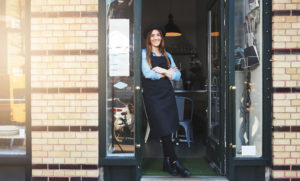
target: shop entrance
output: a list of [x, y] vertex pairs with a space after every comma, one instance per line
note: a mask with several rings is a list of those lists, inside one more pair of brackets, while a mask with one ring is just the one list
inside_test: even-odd
[[215, 175], [228, 176], [230, 180], [263, 180], [265, 167], [271, 161], [270, 154], [271, 142], [268, 138], [270, 131], [271, 116], [270, 111], [263, 112], [262, 106], [271, 109], [270, 96], [265, 90], [271, 90], [270, 78], [271, 72], [264, 74], [263, 70], [271, 70], [270, 62], [264, 60], [270, 60], [271, 44], [262, 45], [262, 36], [266, 37], [266, 42], [271, 42], [270, 37], [262, 33], [263, 28], [265, 33], [270, 33], [270, 27], [264, 25], [272, 24], [267, 19], [262, 22], [262, 11], [270, 14], [270, 3], [263, 4], [262, 2], [241, 0], [231, 1], [200, 1], [192, 0], [183, 2], [178, 0], [163, 1], [155, 0], [146, 0], [140, 1], [128, 0], [108, 1], [102, 0], [99, 12], [99, 25], [106, 28], [99, 28], [99, 56], [106, 57], [106, 61], [99, 61], [99, 75], [103, 79], [100, 83], [101, 90], [99, 96], [103, 98], [100, 102], [100, 143], [105, 146], [100, 147], [100, 166], [104, 166], [104, 176], [106, 180], [142, 180], [148, 175], [163, 175], [162, 168], [162, 154], [160, 141], [147, 136], [147, 119], [142, 101], [141, 74], [141, 49], [145, 47], [142, 35], [143, 30], [152, 23], [164, 25], [170, 22], [176, 24], [181, 31], [181, 36], [165, 38], [165, 48], [173, 57], [182, 75], [182, 80], [173, 83], [176, 96], [192, 102], [184, 106], [183, 116], [188, 118], [192, 115], [189, 132], [193, 134], [190, 145], [186, 142], [185, 129], [179, 129], [174, 138], [177, 154], [185, 166], [189, 168], [194, 176], [202, 176]]
[[[225, 122], [224, 113], [220, 108], [224, 105], [224, 98], [225, 94], [220, 94], [224, 88], [224, 66], [221, 42], [222, 34], [221, 26], [222, 10], [221, 5], [219, 1], [199, 1], [193, 0], [185, 2], [183, 6], [182, 1], [174, 0], [167, 1], [151, 0], [144, 0], [142, 4], [142, 31], [151, 24], [159, 24], [163, 26], [172, 21], [180, 29], [181, 36], [172, 37], [166, 36], [165, 41], [166, 50], [171, 54], [177, 66], [183, 75], [179, 82], [173, 82], [173, 85], [177, 99], [184, 99], [184, 106], [178, 106], [179, 112], [184, 108], [184, 119], [190, 119], [190, 129], [185, 130], [183, 126], [174, 135], [173, 140], [175, 145], [175, 149], [180, 161], [191, 170], [193, 176], [211, 176], [224, 175], [225, 171], [224, 126]], [[149, 134], [149, 127], [147, 123], [147, 113], [144, 109], [142, 136], [142, 175], [169, 175], [165, 172], [162, 172], [163, 155], [160, 140], [152, 138]], [[191, 143], [190, 144], [185, 132], [190, 132]], [[141, 47], [145, 48], [145, 42], [143, 38]]]

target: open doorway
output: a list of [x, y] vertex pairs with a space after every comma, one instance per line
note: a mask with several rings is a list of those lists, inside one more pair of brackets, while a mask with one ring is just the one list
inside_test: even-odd
[[[220, 168], [224, 163], [219, 156], [225, 154], [218, 148], [222, 146], [220, 138], [225, 136], [221, 123], [220, 109], [221, 103], [221, 53], [220, 36], [221, 32], [220, 27], [221, 22], [220, 5], [217, 0], [213, 3], [209, 0], [202, 1], [190, 0], [183, 2], [179, 0], [167, 0], [163, 1], [157, 0], [144, 0], [142, 4], [142, 30], [153, 23], [165, 26], [168, 22], [170, 13], [173, 17], [173, 21], [178, 27], [183, 35], [176, 37], [165, 37], [165, 48], [172, 56], [182, 75], [180, 81], [173, 83], [176, 96], [185, 98], [192, 100], [192, 104], [187, 103], [184, 110], [184, 117], [189, 117], [192, 113], [192, 144], [189, 146], [182, 126], [174, 137], [174, 146], [178, 157], [185, 166], [190, 169], [193, 176], [215, 176], [221, 174]], [[145, 139], [143, 148], [142, 161], [143, 175], [168, 175], [168, 173], [162, 171], [162, 161], [163, 157], [160, 140], [151, 138], [151, 133], [147, 140], [147, 119], [144, 115], [143, 135]], [[143, 38], [142, 43], [142, 48], [145, 48], [145, 42]]]

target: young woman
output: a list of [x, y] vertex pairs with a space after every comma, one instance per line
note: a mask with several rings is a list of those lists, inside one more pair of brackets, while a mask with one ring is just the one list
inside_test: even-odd
[[178, 71], [171, 55], [165, 50], [164, 41], [165, 32], [164, 28], [156, 24], [152, 24], [145, 30], [144, 35], [146, 39], [146, 49], [142, 49], [142, 69], [143, 77], [142, 81], [143, 89], [143, 95], [146, 109], [149, 120], [150, 128], [152, 137], [161, 138], [164, 157], [163, 167], [163, 171], [169, 172], [171, 175], [175, 175], [179, 174], [185, 177], [190, 175], [190, 171], [182, 166], [183, 165], [179, 162], [175, 153], [171, 139], [171, 134], [177, 130], [178, 126], [178, 114], [174, 91], [172, 86], [170, 80], [179, 80], [181, 75], [180, 71]]

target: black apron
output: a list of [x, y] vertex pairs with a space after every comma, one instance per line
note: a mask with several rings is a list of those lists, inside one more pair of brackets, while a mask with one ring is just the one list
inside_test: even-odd
[[[176, 131], [178, 127], [179, 120], [174, 91], [170, 80], [166, 77], [156, 80], [147, 79], [143, 76], [142, 82], [144, 102], [149, 120], [150, 129], [152, 137], [157, 138], [162, 136], [166, 136]], [[151, 53], [151, 58], [152, 68], [157, 66], [168, 70], [168, 65], [164, 56], [153, 56]]]

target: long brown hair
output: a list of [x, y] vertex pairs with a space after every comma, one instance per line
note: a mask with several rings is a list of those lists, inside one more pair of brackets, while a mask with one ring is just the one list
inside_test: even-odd
[[[153, 31], [154, 30], [150, 31], [149, 31], [146, 38], [146, 53], [147, 51], [146, 55], [147, 61], [150, 67], [151, 69], [152, 67], [151, 60], [150, 56], [151, 57], [152, 48], [150, 39], [151, 37], [151, 35]], [[167, 64], [168, 64], [168, 67], [170, 67], [170, 61], [167, 55], [165, 48], [164, 39], [162, 35], [162, 33], [159, 29], [158, 31], [159, 31], [162, 38], [161, 37], [161, 42], [159, 46], [159, 49], [164, 56], [165, 56]]]

